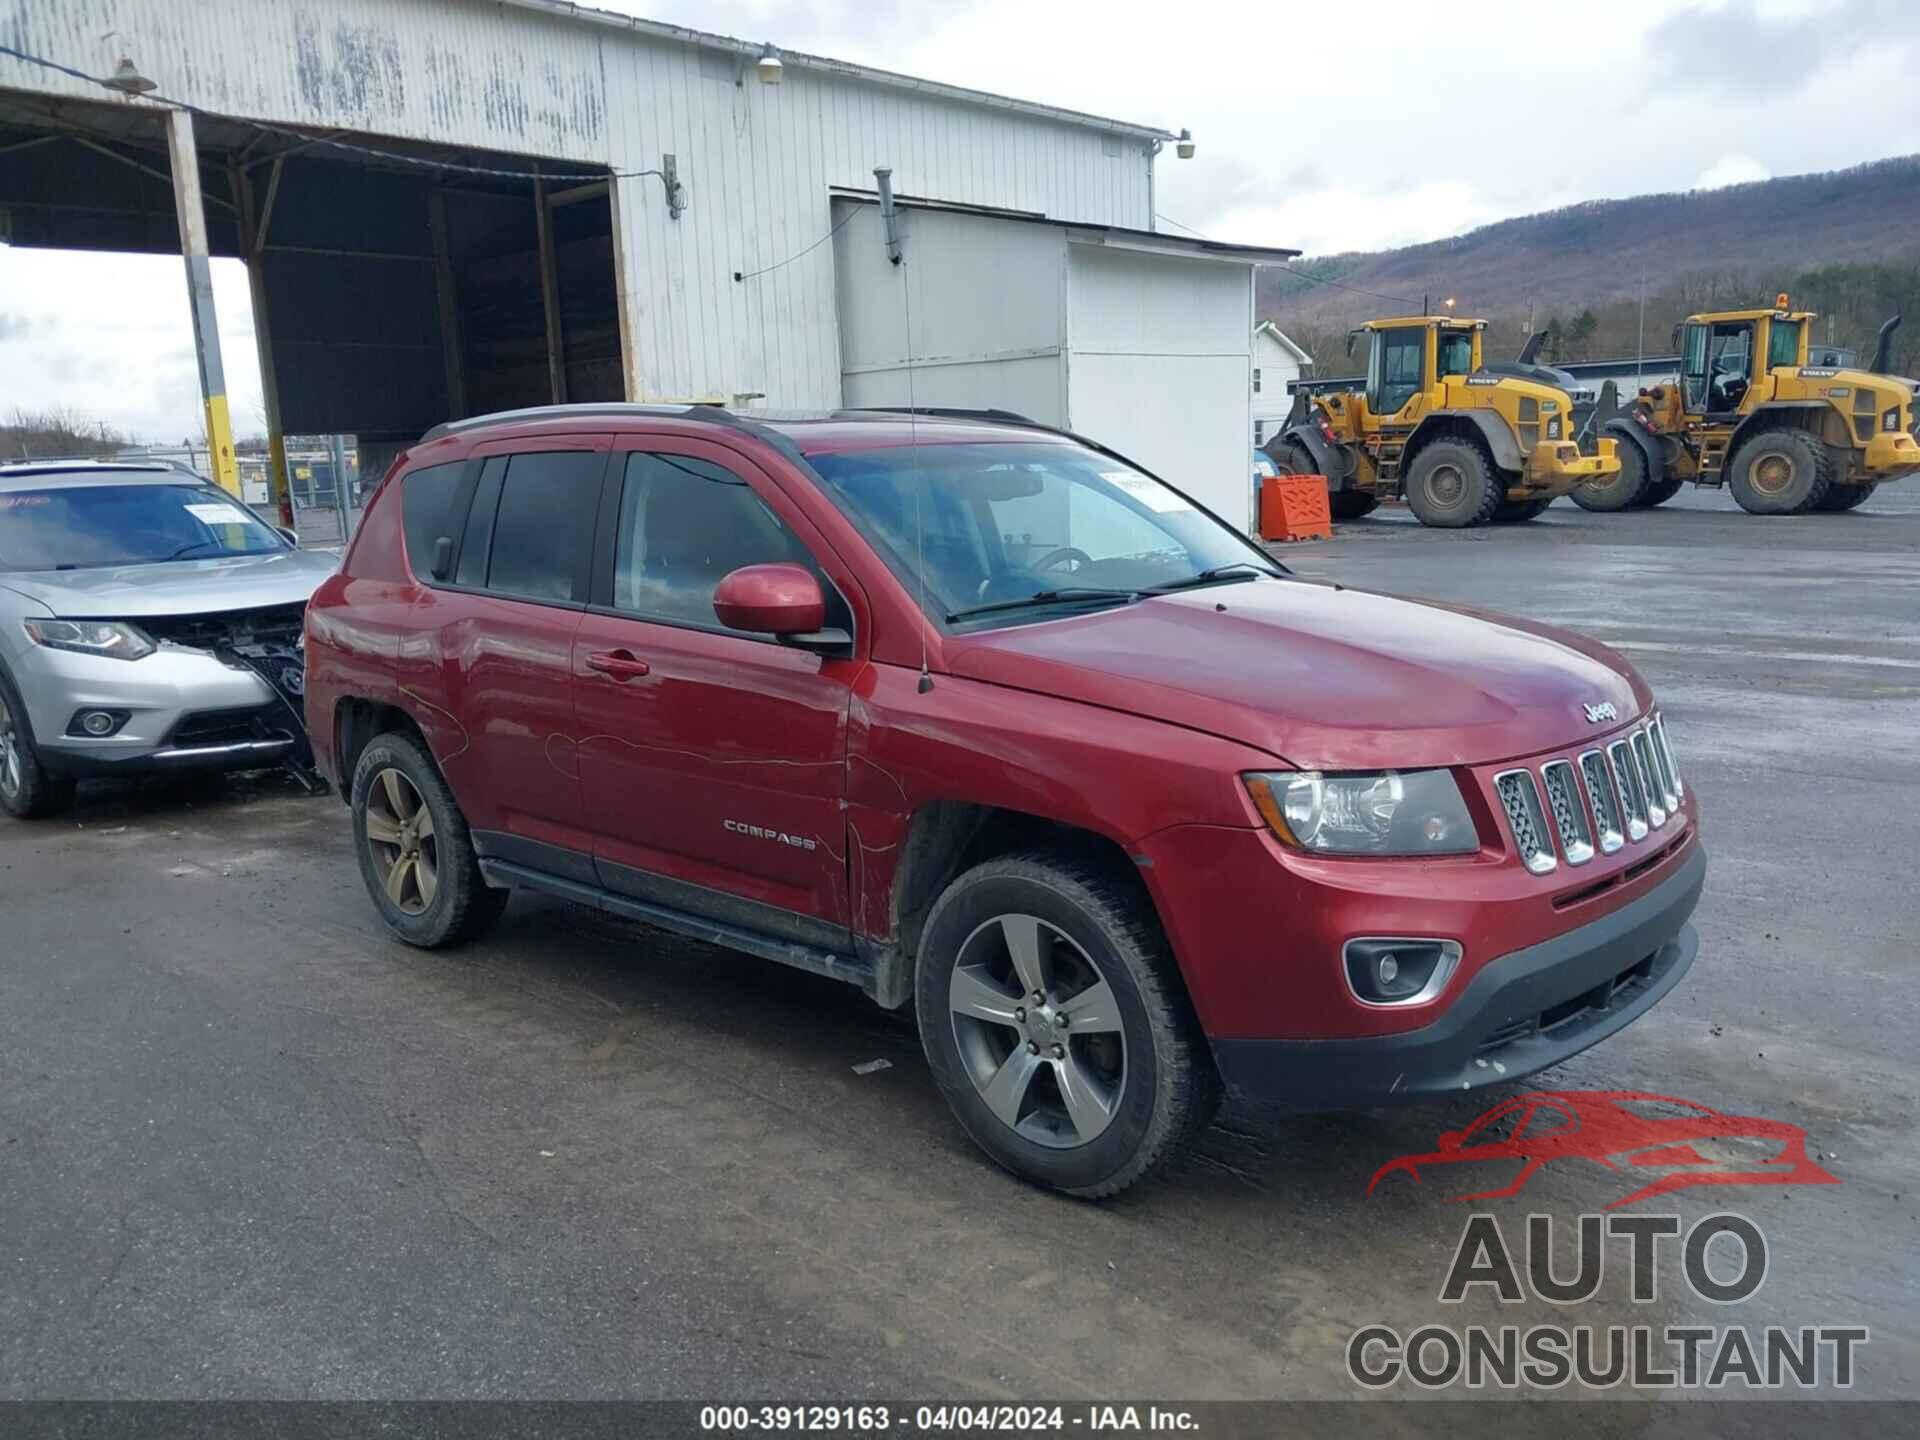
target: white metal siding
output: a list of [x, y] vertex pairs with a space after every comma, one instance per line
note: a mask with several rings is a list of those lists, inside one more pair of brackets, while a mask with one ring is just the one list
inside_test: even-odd
[[[1057, 227], [915, 210], [897, 212], [905, 264], [889, 263], [878, 207], [844, 200], [836, 202], [833, 259], [839, 278], [839, 328], [844, 402], [850, 405], [932, 405], [1010, 409], [1047, 424], [1064, 424], [1068, 418], [1063, 367], [1065, 234]], [[908, 387], [909, 356], [914, 384]]]
[[1253, 338], [1252, 365], [1260, 371], [1261, 391], [1250, 396], [1251, 422], [1262, 427], [1258, 442], [1263, 444], [1279, 430], [1280, 424], [1291, 408], [1292, 398], [1287, 392], [1288, 383], [1299, 378], [1302, 368], [1294, 354], [1270, 335], [1257, 332]]
[[1076, 244], [1069, 247], [1069, 409], [1072, 428], [1094, 436], [1171, 481], [1231, 524], [1246, 526], [1251, 508], [1251, 424], [1248, 401], [1252, 269], [1244, 264], [1166, 258]]
[[[663, 153], [675, 153], [691, 204], [681, 221], [669, 220], [659, 180], [635, 176], [617, 184], [616, 223], [633, 398], [721, 398], [763, 391], [767, 407], [832, 405], [841, 399], [832, 245], [744, 284], [731, 276], [793, 257], [829, 230], [829, 187], [871, 188], [873, 166], [891, 165], [899, 193], [1026, 210], [1078, 220], [1151, 228], [1147, 142], [1103, 130], [790, 63], [782, 85], [736, 84], [737, 56], [588, 20], [466, 0], [13, 0], [7, 39], [27, 51], [104, 74], [124, 52], [174, 97], [224, 114], [517, 154], [628, 171], [657, 168]], [[96, 88], [0, 59], [0, 85], [100, 98]]]

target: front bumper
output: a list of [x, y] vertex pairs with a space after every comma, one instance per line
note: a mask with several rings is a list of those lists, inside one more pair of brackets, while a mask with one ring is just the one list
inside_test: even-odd
[[[296, 718], [261, 675], [226, 663], [209, 651], [164, 644], [153, 654], [133, 662], [37, 647], [14, 660], [14, 674], [31, 722], [37, 756], [55, 774], [78, 777], [165, 770], [270, 766], [301, 752], [305, 740]], [[88, 709], [124, 711], [128, 717], [114, 735], [99, 739], [67, 733], [76, 712]]]
[[1881, 431], [1865, 446], [1863, 478], [1869, 482], [1878, 483], [1905, 478], [1920, 469], [1920, 445], [1912, 434], [1902, 431]]
[[1529, 488], [1563, 494], [1580, 485], [1616, 474], [1620, 467], [1616, 440], [1602, 438], [1596, 442], [1594, 454], [1583, 454], [1572, 440], [1544, 441], [1534, 446], [1528, 457], [1524, 474], [1524, 484]]
[[1507, 954], [1484, 965], [1437, 1020], [1416, 1030], [1367, 1037], [1320, 1040], [1216, 1039], [1212, 1043], [1216, 1061], [1230, 1093], [1299, 1110], [1364, 1108], [1474, 1089], [1521, 1078], [1562, 1062], [1634, 1022], [1676, 986], [1695, 958], [1698, 937], [1687, 922], [1699, 898], [1706, 870], [1706, 854], [1696, 839], [1677, 870], [1653, 890], [1600, 919], [1540, 943]]

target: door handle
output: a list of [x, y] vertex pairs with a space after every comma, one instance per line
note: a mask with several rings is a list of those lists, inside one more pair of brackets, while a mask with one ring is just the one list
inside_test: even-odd
[[604, 674], [617, 681], [623, 682], [630, 679], [647, 676], [650, 672], [650, 664], [637, 658], [624, 648], [608, 652], [590, 652], [585, 662], [589, 669]]

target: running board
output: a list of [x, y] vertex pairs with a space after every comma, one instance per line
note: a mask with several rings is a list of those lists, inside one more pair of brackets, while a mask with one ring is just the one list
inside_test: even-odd
[[477, 861], [483, 877], [497, 888], [526, 886], [623, 918], [640, 921], [684, 936], [771, 960], [871, 991], [875, 980], [873, 965], [810, 946], [778, 938], [655, 903], [639, 900], [512, 862], [481, 857]]

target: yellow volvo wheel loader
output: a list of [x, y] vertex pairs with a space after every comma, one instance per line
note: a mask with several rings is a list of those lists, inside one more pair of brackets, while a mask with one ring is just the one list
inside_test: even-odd
[[1808, 363], [1813, 312], [1792, 311], [1783, 293], [1772, 308], [1690, 315], [1676, 330], [1681, 369], [1678, 382], [1645, 388], [1623, 413], [1605, 421], [1600, 431], [1616, 441], [1622, 463], [1613, 477], [1596, 479], [1574, 492], [1574, 501], [1590, 511], [1609, 511], [1660, 504], [1686, 483], [1727, 487], [1743, 510], [1761, 515], [1844, 511], [1859, 505], [1881, 483], [1920, 472], [1920, 444], [1913, 432], [1913, 382], [1886, 373], [1896, 316], [1883, 326], [1872, 365], [1866, 370]]
[[1368, 337], [1368, 370], [1362, 387], [1354, 380], [1293, 382], [1294, 410], [1265, 449], [1282, 473], [1326, 475], [1334, 518], [1349, 519], [1367, 514], [1383, 499], [1402, 494], [1421, 524], [1450, 528], [1533, 519], [1555, 499], [1584, 483], [1607, 480], [1619, 470], [1614, 440], [1601, 438], [1587, 455], [1573, 439], [1572, 402], [1564, 389], [1543, 379], [1536, 366], [1485, 364], [1481, 345], [1487, 322], [1448, 315], [1375, 320], [1349, 334], [1349, 350], [1360, 335]]

